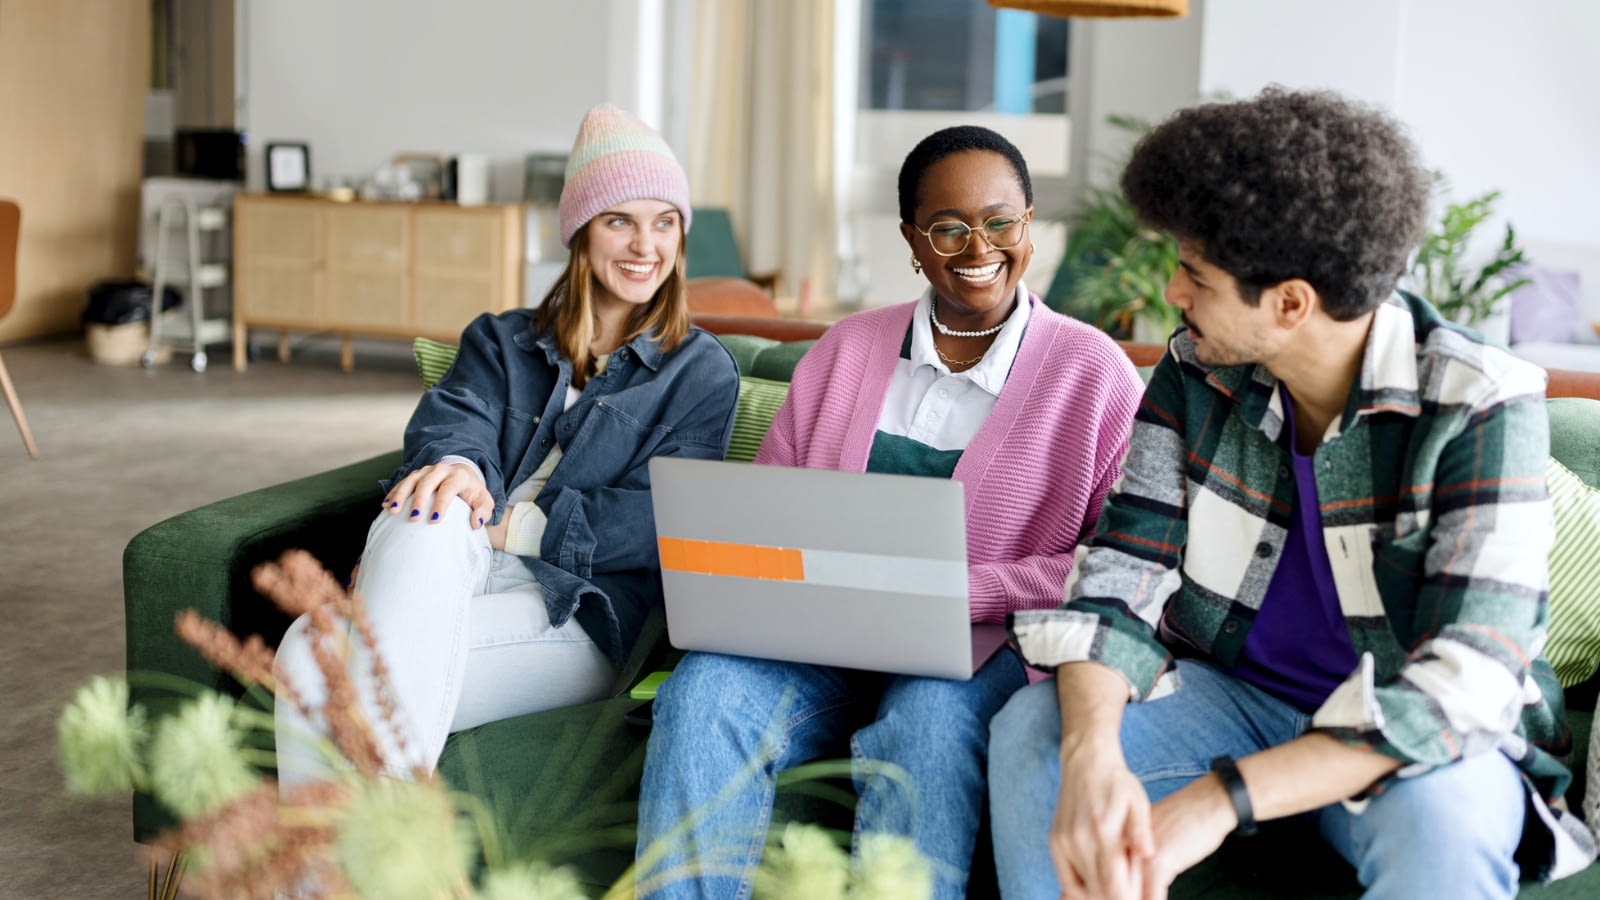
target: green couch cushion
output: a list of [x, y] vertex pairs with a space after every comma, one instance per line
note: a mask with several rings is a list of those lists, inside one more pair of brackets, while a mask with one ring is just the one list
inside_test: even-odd
[[1549, 556], [1550, 639], [1545, 652], [1563, 687], [1570, 687], [1589, 679], [1600, 665], [1600, 490], [1590, 486], [1554, 457], [1548, 463], [1547, 482], [1556, 521], [1557, 540]]
[[814, 344], [816, 340], [800, 340], [778, 343], [759, 354], [748, 371], [743, 374], [759, 378], [789, 382], [797, 363]]
[[773, 347], [778, 346], [779, 341], [759, 336], [734, 334], [736, 335], [718, 335], [719, 340], [734, 358], [737, 367], [741, 374], [750, 375], [759, 357]]
[[1570, 397], [1547, 400], [1550, 425], [1551, 455], [1590, 485], [1600, 489], [1600, 400]]
[[789, 381], [799, 360], [815, 343], [814, 339], [780, 342], [768, 338], [750, 335], [726, 334], [717, 336], [719, 340], [732, 354], [742, 375], [777, 381]]

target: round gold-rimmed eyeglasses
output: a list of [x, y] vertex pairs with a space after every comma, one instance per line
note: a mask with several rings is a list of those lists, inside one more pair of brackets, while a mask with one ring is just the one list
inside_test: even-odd
[[[936, 254], [946, 257], [956, 256], [966, 250], [975, 230], [960, 220], [942, 220], [933, 222], [926, 230], [911, 226], [925, 237]], [[1018, 245], [1024, 238], [1027, 226], [1031, 219], [1031, 211], [1021, 215], [1006, 214], [992, 217], [984, 222], [978, 230], [989, 247], [998, 250], [1007, 250]]]

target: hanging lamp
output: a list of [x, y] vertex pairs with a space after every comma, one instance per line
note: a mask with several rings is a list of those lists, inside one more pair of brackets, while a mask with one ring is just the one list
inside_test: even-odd
[[1181, 17], [1188, 14], [1188, 0], [988, 0], [989, 6], [1022, 10], [1056, 17], [1114, 18], [1137, 17]]

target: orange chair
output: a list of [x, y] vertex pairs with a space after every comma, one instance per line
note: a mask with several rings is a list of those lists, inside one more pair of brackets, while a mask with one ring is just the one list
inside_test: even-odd
[[[9, 313], [14, 303], [16, 290], [16, 264], [20, 230], [20, 207], [12, 200], [0, 200], [0, 319]], [[19, 399], [4, 363], [0, 358], [0, 386], [4, 392], [7, 404], [20, 432], [30, 458], [38, 459], [38, 452]]]
[[776, 318], [780, 315], [772, 296], [752, 281], [742, 278], [722, 276], [689, 278], [687, 285], [687, 303], [691, 314]]

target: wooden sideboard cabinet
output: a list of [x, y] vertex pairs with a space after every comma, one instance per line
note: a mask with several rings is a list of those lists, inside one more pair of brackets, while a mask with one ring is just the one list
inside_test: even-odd
[[522, 305], [523, 207], [513, 204], [466, 207], [441, 203], [343, 202], [303, 196], [240, 194], [234, 198], [234, 368], [245, 370], [248, 328], [278, 328], [278, 356], [288, 361], [288, 330], [331, 331], [341, 336], [341, 368], [353, 369], [352, 336], [427, 337], [453, 343], [475, 315], [515, 308]]

